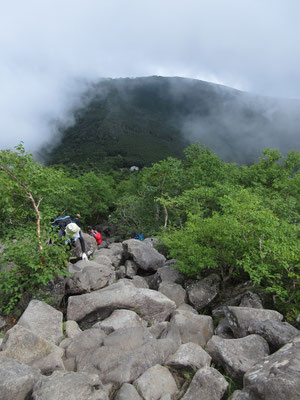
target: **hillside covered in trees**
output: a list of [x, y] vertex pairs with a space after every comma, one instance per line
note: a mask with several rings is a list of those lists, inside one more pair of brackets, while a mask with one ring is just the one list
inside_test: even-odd
[[169, 156], [183, 158], [183, 149], [192, 143], [199, 142], [211, 148], [223, 161], [249, 165], [257, 160], [263, 148], [269, 147], [277, 148], [284, 154], [293, 149], [299, 149], [300, 104], [298, 100], [273, 99], [243, 92], [220, 85], [192, 79], [155, 77], [128, 79], [104, 79], [91, 87], [81, 98], [81, 107], [74, 111], [74, 124], [70, 126], [58, 126], [57, 140], [47, 144], [41, 152], [41, 157], [49, 164], [60, 164], [88, 169], [103, 169], [129, 167], [133, 165], [148, 166]]
[[39, 287], [63, 272], [68, 255], [63, 242], [58, 242], [57, 233], [52, 231], [51, 220], [62, 214], [74, 215], [80, 212], [84, 226], [102, 224], [114, 226], [119, 240], [127, 239], [132, 231], [143, 233], [145, 237], [154, 235], [160, 238], [161, 251], [170, 257], [177, 259], [176, 267], [188, 277], [204, 276], [211, 271], [217, 272], [225, 285], [252, 280], [254, 285], [272, 296], [275, 307], [283, 311], [291, 321], [299, 312], [300, 289], [299, 230], [300, 182], [299, 168], [300, 156], [295, 150], [283, 158], [277, 150], [267, 149], [257, 163], [245, 167], [223, 162], [211, 150], [196, 144], [186, 148], [182, 159], [170, 157], [134, 173], [127, 170], [96, 173], [92, 171], [79, 174], [72, 169], [44, 166], [36, 161], [20, 146], [14, 151], [7, 150], [0, 153], [0, 199], [1, 243], [5, 250], [1, 252], [0, 293], [0, 312], [10, 313], [25, 294], [35, 293]]

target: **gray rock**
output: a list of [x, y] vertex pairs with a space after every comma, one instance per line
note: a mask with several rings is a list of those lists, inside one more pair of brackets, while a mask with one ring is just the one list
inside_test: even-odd
[[84, 355], [77, 358], [77, 370], [97, 373], [100, 377], [103, 383], [111, 383], [120, 384], [132, 382], [145, 372], [149, 368], [157, 364], [164, 364], [169, 355], [175, 352], [177, 348], [175, 343], [169, 339], [154, 339], [133, 350], [128, 350], [122, 351], [121, 347], [113, 346], [104, 346], [89, 352]]
[[175, 323], [178, 327], [180, 332], [182, 343], [187, 343], [192, 342], [204, 347], [213, 334], [213, 322], [210, 316], [199, 315], [189, 312], [176, 310], [172, 315], [170, 323]]
[[31, 300], [31, 301], [19, 320], [18, 325], [30, 330], [39, 336], [50, 342], [57, 344], [60, 342], [63, 336], [62, 324], [63, 320], [63, 313], [57, 310], [45, 303], [38, 300]]
[[94, 260], [90, 260], [86, 261], [82, 260], [80, 260], [73, 264], [71, 263], [70, 262], [67, 268], [68, 272], [73, 274], [74, 273], [82, 271], [85, 267], [90, 266], [98, 267], [99, 265], [99, 263]]
[[89, 265], [85, 267], [80, 271], [73, 274], [72, 277], [67, 278], [66, 284], [67, 286], [67, 292], [70, 294], [79, 294], [86, 293], [103, 288], [107, 285], [113, 275], [114, 271], [112, 268], [106, 265], [103, 265], [92, 263], [96, 265]]
[[235, 390], [231, 396], [230, 396], [228, 400], [251, 400], [248, 394], [244, 392], [243, 392], [240, 390]]
[[123, 256], [122, 252], [120, 252], [120, 250], [119, 246], [117, 247], [110, 247], [115, 244], [111, 244], [110, 246], [109, 244], [109, 248], [104, 248], [98, 249], [96, 253], [95, 254], [97, 258], [101, 255], [107, 256], [110, 260], [111, 264], [115, 267], [116, 267], [120, 266], [122, 262]]
[[21, 361], [25, 364], [31, 365], [35, 362], [39, 361], [40, 366], [45, 358], [46, 360], [46, 365], [48, 373], [49, 360], [51, 353], [55, 353], [56, 357], [54, 357], [55, 361], [63, 356], [65, 350], [38, 336], [33, 332], [19, 325], [16, 325], [6, 332], [1, 348], [2, 352], [0, 352], [1, 356], [4, 356]]
[[7, 323], [5, 319], [4, 318], [0, 316], [0, 330], [6, 327]]
[[296, 319], [296, 324], [299, 329], [300, 329], [300, 314]]
[[119, 266], [116, 270], [116, 277], [117, 279], [121, 279], [125, 278], [126, 274], [126, 269], [125, 265], [123, 265]]
[[115, 331], [106, 337], [103, 342], [104, 346], [119, 347], [120, 351], [129, 350], [133, 350], [141, 346], [154, 338], [150, 331], [148, 329], [140, 327], [135, 327], [131, 328], [127, 328], [119, 329]]
[[77, 335], [82, 332], [82, 331], [76, 321], [75, 321], [70, 320], [65, 322], [65, 333], [67, 338], [73, 338]]
[[173, 395], [178, 392], [178, 389], [175, 381], [171, 373], [167, 368], [157, 364], [144, 372], [139, 378], [135, 380], [133, 384], [137, 390], [142, 396], [146, 400], [159, 400], [163, 396], [167, 394]]
[[298, 337], [293, 339], [279, 350], [270, 356], [265, 358], [253, 366], [244, 376], [244, 387], [241, 393], [246, 397], [237, 398], [240, 400], [253, 400], [257, 399], [272, 400], [298, 400], [300, 391], [300, 338]]
[[242, 381], [243, 375], [257, 362], [269, 354], [269, 350], [267, 342], [261, 337], [257, 335], [251, 335], [240, 339], [223, 339], [217, 336], [213, 336], [207, 344], [205, 349], [210, 355], [215, 363], [222, 366], [228, 375], [234, 379]]
[[132, 278], [132, 282], [136, 287], [141, 288], [149, 288], [149, 286], [146, 280], [142, 277], [136, 275]]
[[170, 322], [164, 321], [155, 324], [148, 328], [148, 330], [154, 338], [159, 339], [161, 335], [167, 328]]
[[267, 341], [270, 346], [272, 350], [277, 350], [286, 344], [295, 337], [300, 336], [300, 331], [291, 325], [286, 322], [276, 321], [277, 320], [254, 321], [252, 320], [248, 329], [249, 334], [257, 334], [263, 337]]
[[40, 374], [36, 370], [31, 367], [24, 364], [16, 360], [0, 356], [0, 400], [25, 400], [29, 394], [30, 394], [35, 383], [40, 377]]
[[151, 271], [151, 270], [155, 271], [159, 268], [163, 266], [166, 260], [165, 257], [152, 247], [146, 244], [141, 241], [133, 239], [129, 239], [122, 243], [126, 259], [131, 257], [138, 267], [146, 271]]
[[214, 400], [220, 400], [223, 396], [227, 389], [228, 384], [224, 377], [216, 369], [206, 366], [197, 371], [193, 378], [191, 383], [187, 391], [181, 400], [197, 400], [201, 399]]
[[197, 370], [205, 366], [210, 366], [211, 360], [211, 356], [200, 346], [194, 343], [186, 343], [181, 345], [175, 353], [168, 358], [165, 365], [178, 369], [184, 369]]
[[133, 278], [137, 273], [138, 267], [134, 261], [130, 260], [126, 260], [125, 265], [125, 276], [129, 278]]
[[123, 328], [138, 327], [147, 327], [147, 322], [138, 316], [135, 312], [128, 310], [115, 310], [108, 318], [95, 324], [93, 327], [99, 327], [107, 334], [109, 334], [116, 330]]
[[42, 374], [50, 375], [53, 371], [64, 371], [65, 367], [62, 358], [62, 353], [58, 351], [54, 351], [49, 354], [45, 356], [42, 358], [34, 360], [31, 364], [32, 367], [41, 371]]
[[187, 285], [186, 290], [189, 302], [193, 305], [196, 310], [199, 311], [206, 307], [208, 305], [215, 299], [219, 292], [220, 286], [220, 278], [217, 274], [212, 274], [206, 278], [205, 278], [200, 281]]
[[178, 349], [182, 343], [181, 336], [179, 328], [175, 322], [173, 321], [171, 321], [167, 326], [165, 330], [162, 333], [159, 338], [162, 339], [171, 339], [176, 345], [176, 349]]
[[258, 308], [263, 309], [263, 306], [262, 301], [259, 295], [250, 291], [246, 291], [245, 293], [241, 295], [241, 300], [239, 306], [239, 307], [243, 307]]
[[150, 287], [153, 289], [157, 290], [161, 282], [167, 282], [172, 283], [183, 284], [184, 282], [184, 276], [173, 268], [171, 265], [165, 265], [157, 270], [157, 271], [151, 280]]
[[67, 312], [67, 319], [78, 321], [84, 320], [88, 325], [99, 320], [104, 319], [109, 316], [112, 311], [116, 309], [127, 309], [136, 311], [142, 318], [151, 323], [159, 322], [165, 320], [175, 308], [175, 303], [160, 293], [149, 289], [136, 288], [132, 283], [121, 281], [103, 289], [91, 293], [78, 296], [72, 296], [69, 298]]
[[154, 246], [160, 241], [157, 238], [153, 237], [149, 238], [145, 238], [143, 242], [144, 243], [152, 247], [156, 247]]
[[34, 297], [39, 300], [44, 301], [48, 304], [57, 309], [59, 308], [66, 294], [65, 285], [66, 285], [66, 281], [65, 277], [56, 277], [55, 279], [50, 281], [47, 285], [41, 286]]
[[94, 257], [92, 261], [98, 264], [110, 266], [111, 268], [112, 264], [111, 259], [106, 255], [97, 253], [98, 250], [96, 250], [94, 254]]
[[33, 400], [64, 400], [68, 399], [85, 400], [108, 400], [107, 394], [98, 376], [96, 375], [90, 375], [85, 373], [69, 372], [55, 372], [50, 376], [44, 377], [37, 382], [34, 386], [32, 397]]
[[66, 350], [66, 357], [69, 358], [75, 357], [90, 350], [94, 348], [100, 347], [102, 345], [106, 335], [101, 329], [90, 329], [82, 332], [75, 336], [67, 347]]
[[[88, 257], [92, 256], [97, 247], [97, 245], [96, 241], [93, 236], [90, 235], [82, 232], [82, 235], [85, 243], [86, 253]], [[72, 257], [80, 259], [82, 255], [82, 251], [80, 241], [76, 239], [75, 246], [72, 250]]]
[[181, 285], [174, 283], [167, 282], [163, 281], [159, 286], [159, 287], [158, 291], [174, 301], [177, 307], [186, 302], [187, 298], [186, 292]]
[[234, 338], [233, 333], [229, 324], [226, 318], [222, 318], [217, 326], [215, 330], [215, 335], [225, 339], [232, 339]]
[[246, 307], [238, 307], [230, 306], [228, 307], [224, 307], [223, 310], [228, 323], [235, 337], [239, 338], [248, 335], [248, 329], [252, 321], [260, 321], [269, 320], [282, 321], [283, 317], [281, 314], [276, 311], [272, 310], [258, 309]]
[[197, 315], [199, 315], [198, 311], [195, 310], [191, 305], [184, 303], [181, 304], [181, 305], [177, 307], [176, 311], [182, 311], [180, 310], [184, 311], [191, 312]]
[[115, 400], [142, 400], [142, 399], [138, 393], [134, 386], [128, 383], [124, 383], [121, 387], [114, 399]]

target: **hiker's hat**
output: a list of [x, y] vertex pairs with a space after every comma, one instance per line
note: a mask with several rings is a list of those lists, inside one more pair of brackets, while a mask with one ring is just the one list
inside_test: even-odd
[[76, 236], [74, 235], [78, 235], [80, 231], [80, 227], [75, 223], [69, 223], [66, 227], [66, 234]]

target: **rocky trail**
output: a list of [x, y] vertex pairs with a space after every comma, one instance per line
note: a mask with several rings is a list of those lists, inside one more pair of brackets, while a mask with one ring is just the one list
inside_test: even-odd
[[[0, 400], [222, 400], [300, 400], [300, 331], [283, 320], [283, 316], [277, 311], [266, 309], [260, 296], [245, 285], [238, 294], [223, 302], [219, 300], [220, 280], [216, 273], [197, 281], [188, 281], [172, 267], [174, 260], [168, 260], [154, 248], [155, 239], [149, 238], [142, 241], [132, 239], [119, 243], [104, 243], [97, 249], [94, 239], [85, 235], [90, 262], [79, 261], [68, 266], [68, 276], [55, 285], [51, 294], [58, 305], [63, 298], [67, 299], [65, 315], [57, 309], [40, 300], [31, 300], [16, 325], [5, 332], [5, 321], [0, 319], [0, 330], [6, 333], [0, 341]], [[233, 391], [233, 383], [241, 389]]]

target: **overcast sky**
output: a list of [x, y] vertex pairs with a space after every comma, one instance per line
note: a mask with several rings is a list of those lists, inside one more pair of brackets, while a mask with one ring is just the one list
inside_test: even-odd
[[220, 83], [243, 90], [270, 96], [300, 98], [300, 0], [95, 0], [0, 0], [0, 149], [16, 145], [23, 139], [26, 149], [33, 151], [55, 133], [55, 121], [71, 121], [73, 107], [78, 105], [79, 96], [88, 82], [104, 77], [130, 77], [154, 75], [190, 77]]

